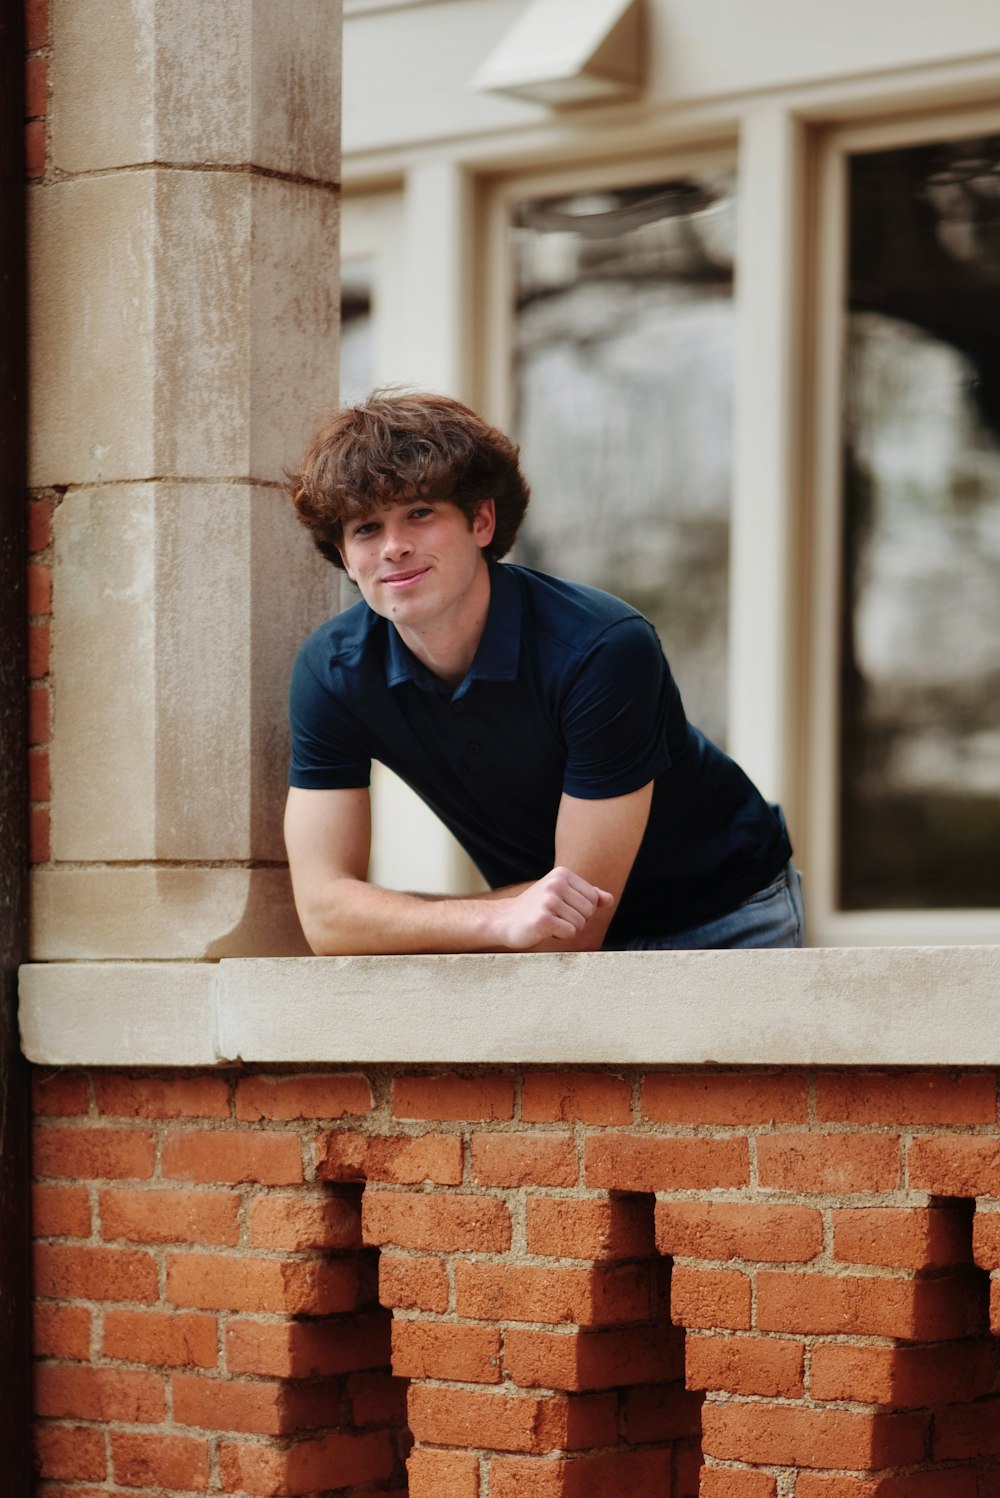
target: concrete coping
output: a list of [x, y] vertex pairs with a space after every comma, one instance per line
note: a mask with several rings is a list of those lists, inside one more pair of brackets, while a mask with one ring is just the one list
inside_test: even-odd
[[1000, 946], [840, 948], [779, 951], [229, 959], [216, 963], [120, 962], [29, 964], [20, 971], [20, 1024], [24, 1055], [37, 1064], [67, 1066], [189, 1067], [234, 1063], [638, 1064], [1000, 1066]]

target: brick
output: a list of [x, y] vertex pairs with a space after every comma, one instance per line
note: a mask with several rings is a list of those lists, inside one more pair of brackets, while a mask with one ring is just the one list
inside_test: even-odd
[[235, 1245], [239, 1240], [239, 1199], [234, 1195], [222, 1192], [158, 1189], [129, 1189], [115, 1188], [102, 1191], [99, 1197], [101, 1236], [106, 1240], [122, 1239], [143, 1243], [165, 1243], [186, 1242], [208, 1245]]
[[967, 1277], [959, 1276], [929, 1280], [871, 1278], [851, 1275], [837, 1276], [764, 1271], [757, 1275], [757, 1324], [760, 1329], [811, 1334], [870, 1335], [929, 1341], [960, 1337], [975, 1329], [975, 1287]]
[[116, 1180], [132, 1179], [145, 1180], [152, 1176], [155, 1160], [155, 1148], [153, 1135], [142, 1129], [56, 1126], [36, 1129], [34, 1139], [34, 1170], [39, 1177], [64, 1177], [87, 1180], [103, 1179]]
[[1000, 1211], [990, 1212], [977, 1203], [972, 1223], [973, 1253], [975, 1263], [988, 1270], [1000, 1268]]
[[625, 1391], [621, 1424], [625, 1440], [634, 1443], [647, 1443], [657, 1441], [676, 1441], [700, 1437], [700, 1412], [704, 1396], [685, 1389], [682, 1382], [670, 1384], [641, 1385]]
[[355, 1073], [321, 1074], [305, 1073], [283, 1077], [262, 1074], [240, 1078], [236, 1091], [236, 1117], [245, 1121], [313, 1119], [329, 1119], [363, 1115], [373, 1108], [373, 1100], [370, 1083], [364, 1075]]
[[290, 1321], [284, 1319], [272, 1321], [230, 1319], [225, 1330], [226, 1367], [230, 1374], [251, 1374], [295, 1379], [328, 1378], [345, 1373], [389, 1366], [391, 1317], [381, 1308], [373, 1313], [333, 1319]]
[[751, 1282], [743, 1272], [696, 1269], [675, 1265], [671, 1278], [671, 1319], [683, 1327], [749, 1329], [751, 1322]]
[[936, 1069], [922, 1072], [872, 1072], [820, 1073], [816, 1080], [817, 1114], [822, 1122], [901, 1125], [942, 1123], [948, 1125], [997, 1123], [996, 1079], [993, 1073], [952, 1073]]
[[632, 1116], [632, 1084], [621, 1078], [603, 1073], [567, 1072], [528, 1072], [523, 1079], [521, 1115], [523, 1122], [558, 1123], [581, 1122], [592, 1126], [629, 1124]]
[[587, 1138], [584, 1148], [586, 1186], [613, 1190], [642, 1192], [732, 1188], [746, 1185], [749, 1180], [748, 1144], [745, 1138], [720, 1140], [682, 1137], [636, 1136], [626, 1134], [608, 1134]]
[[58, 1418], [150, 1424], [165, 1419], [166, 1408], [163, 1378], [156, 1373], [138, 1370], [56, 1364], [41, 1362], [35, 1368], [35, 1407], [38, 1415]]
[[409, 1498], [479, 1498], [480, 1486], [480, 1463], [478, 1457], [465, 1453], [416, 1449], [410, 1455], [407, 1464]]
[[912, 1189], [929, 1191], [935, 1194], [968, 1197], [1000, 1197], [1000, 1139], [993, 1136], [920, 1136], [910, 1142], [908, 1152], [909, 1183]]
[[596, 1265], [591, 1268], [557, 1268], [459, 1261], [455, 1267], [456, 1312], [459, 1316], [490, 1321], [538, 1322], [556, 1324], [604, 1325], [648, 1320], [652, 1304], [648, 1266], [629, 1264]]
[[287, 1390], [280, 1380], [237, 1382], [189, 1373], [176, 1373], [172, 1379], [173, 1412], [175, 1424], [212, 1431], [276, 1435], [288, 1433], [296, 1427], [288, 1408]]
[[48, 60], [45, 56], [26, 59], [24, 89], [24, 118], [33, 119], [44, 117], [47, 111], [48, 75]]
[[28, 613], [32, 616], [49, 616], [52, 610], [52, 568], [48, 563], [29, 563], [27, 570], [27, 595]]
[[63, 1116], [86, 1115], [89, 1110], [89, 1089], [87, 1075], [76, 1071], [61, 1071], [47, 1072], [39, 1068], [32, 1068], [32, 1111], [35, 1116]]
[[994, 1397], [977, 1403], [946, 1407], [936, 1412], [934, 1422], [933, 1456], [935, 1460], [968, 1459], [980, 1456], [1000, 1456], [1000, 1399]]
[[38, 1472], [41, 1478], [70, 1482], [83, 1481], [103, 1481], [107, 1475], [106, 1441], [103, 1431], [85, 1426], [36, 1424], [34, 1432], [35, 1455]]
[[509, 1328], [504, 1334], [503, 1366], [511, 1381], [524, 1389], [535, 1387], [572, 1391], [593, 1391], [639, 1383], [681, 1379], [684, 1367], [683, 1338], [669, 1327], [644, 1327], [565, 1333]]
[[424, 1384], [411, 1384], [408, 1404], [409, 1424], [417, 1443], [503, 1451], [540, 1452], [558, 1449], [573, 1450], [613, 1444], [617, 1438], [617, 1404], [613, 1395], [554, 1396], [534, 1397], [484, 1389], [469, 1390]]
[[512, 1118], [514, 1109], [514, 1089], [512, 1077], [504, 1074], [480, 1074], [466, 1079], [448, 1073], [426, 1076], [404, 1076], [393, 1079], [392, 1110], [394, 1117], [404, 1119], [448, 1120], [461, 1122], [479, 1120], [504, 1121]]
[[656, 1245], [660, 1253], [709, 1260], [747, 1259], [757, 1262], [806, 1262], [821, 1252], [823, 1245], [823, 1224], [821, 1214], [815, 1209], [803, 1207], [660, 1200], [655, 1204]]
[[37, 1238], [58, 1237], [88, 1238], [92, 1230], [90, 1198], [87, 1188], [80, 1186], [37, 1185], [32, 1188], [32, 1223], [34, 1234]]
[[210, 1474], [209, 1451], [205, 1441], [185, 1436], [134, 1432], [112, 1431], [110, 1437], [113, 1476], [116, 1483], [122, 1487], [141, 1488], [159, 1487], [199, 1492], [208, 1489]]
[[813, 1468], [868, 1468], [906, 1465], [923, 1461], [927, 1435], [927, 1420], [924, 1416], [904, 1414], [859, 1414], [838, 1410], [814, 1410], [758, 1402], [718, 1404], [707, 1400], [701, 1413], [705, 1453], [721, 1460], [741, 1461], [749, 1464]]
[[51, 855], [51, 821], [50, 812], [46, 809], [32, 807], [29, 812], [28, 840], [29, 854], [29, 861], [34, 865], [48, 862]]
[[895, 1136], [827, 1134], [780, 1134], [760, 1137], [757, 1142], [759, 1182], [763, 1188], [794, 1192], [838, 1194], [895, 1190], [900, 1185], [900, 1140]]
[[630, 1498], [662, 1498], [670, 1492], [670, 1453], [666, 1451], [622, 1451], [551, 1460], [527, 1457], [497, 1457], [490, 1462], [490, 1498], [620, 1498], [627, 1493]]
[[345, 1487], [380, 1482], [391, 1474], [395, 1462], [387, 1432], [367, 1434], [335, 1433], [297, 1442], [284, 1449], [248, 1442], [223, 1441], [219, 1442], [219, 1468], [223, 1491], [260, 1495], [266, 1498], [283, 1498], [329, 1490], [335, 1482], [338, 1493]]
[[929, 1345], [885, 1347], [827, 1343], [815, 1344], [811, 1353], [810, 1394], [816, 1400], [848, 1400], [890, 1405], [899, 1409], [968, 1402], [992, 1392], [997, 1386], [996, 1350], [992, 1339], [965, 1340], [954, 1346]]
[[102, 1352], [106, 1358], [158, 1367], [183, 1367], [214, 1368], [218, 1360], [218, 1320], [212, 1315], [155, 1310], [143, 1311], [107, 1310], [104, 1315]]
[[213, 1183], [279, 1185], [299, 1184], [303, 1179], [301, 1143], [297, 1135], [285, 1132], [232, 1131], [219, 1130], [175, 1130], [168, 1133], [163, 1149], [162, 1170], [165, 1177], [207, 1184]]
[[574, 1139], [571, 1134], [535, 1133], [477, 1133], [473, 1134], [471, 1145], [471, 1176], [477, 1183], [488, 1186], [513, 1187], [528, 1185], [566, 1187], [577, 1185], [579, 1166]]
[[29, 180], [36, 180], [44, 177], [46, 166], [46, 134], [44, 121], [31, 121], [25, 127], [25, 161], [26, 175]]
[[800, 1341], [768, 1337], [710, 1336], [689, 1335], [686, 1340], [686, 1379], [689, 1389], [715, 1390], [734, 1394], [792, 1399], [801, 1398], [803, 1391], [804, 1344]]
[[27, 654], [27, 669], [29, 678], [35, 680], [48, 676], [51, 653], [51, 627], [48, 621], [30, 623], [28, 631]]
[[49, 0], [25, 0], [25, 47], [30, 51], [45, 47], [49, 41]]
[[143, 1251], [79, 1245], [41, 1243], [34, 1246], [34, 1287], [36, 1295], [57, 1299], [80, 1299], [150, 1303], [156, 1301], [159, 1295], [157, 1268], [152, 1256]]
[[500, 1359], [500, 1333], [498, 1328], [416, 1320], [395, 1320], [392, 1325], [392, 1368], [397, 1376], [415, 1379], [434, 1379], [476, 1383], [493, 1384], [501, 1382]]
[[745, 1468], [705, 1468], [702, 1473], [699, 1498], [776, 1498], [776, 1479], [764, 1473], [752, 1471]]
[[368, 1136], [344, 1130], [322, 1136], [317, 1144], [317, 1173], [320, 1179], [335, 1181], [353, 1181], [364, 1180], [389, 1184], [419, 1184], [426, 1182], [441, 1184], [460, 1184], [463, 1172], [463, 1146], [461, 1136], [434, 1133], [415, 1136]]
[[994, 1336], [1000, 1334], [1000, 1280], [991, 1275], [989, 1290], [989, 1312], [990, 1328]]
[[444, 1261], [438, 1258], [382, 1252], [379, 1258], [379, 1300], [385, 1306], [398, 1309], [417, 1310], [441, 1313], [448, 1309], [449, 1287]]
[[107, 1116], [153, 1119], [200, 1118], [227, 1118], [230, 1114], [229, 1083], [225, 1077], [213, 1075], [173, 1076], [167, 1078], [133, 1077], [118, 1073], [96, 1074], [94, 1082], [98, 1111]]
[[91, 1312], [83, 1307], [36, 1302], [33, 1308], [33, 1342], [35, 1356], [86, 1361], [90, 1356]]
[[29, 554], [34, 554], [44, 550], [52, 542], [52, 524], [55, 505], [52, 494], [46, 494], [29, 500], [27, 516], [27, 537]]
[[432, 1249], [444, 1252], [502, 1252], [509, 1248], [511, 1241], [510, 1211], [506, 1204], [498, 1199], [479, 1195], [379, 1190], [371, 1187], [364, 1194], [362, 1209], [363, 1235], [367, 1243], [414, 1249]]
[[[48, 802], [51, 798], [51, 772], [50, 755], [47, 749], [34, 749], [29, 754], [28, 761], [29, 783], [29, 799], [33, 802]], [[81, 1085], [85, 1100], [87, 1091], [85, 1078], [78, 1078], [77, 1080]], [[85, 1106], [72, 1112], [86, 1113], [88, 1109], [85, 1101]]]
[[347, 1379], [347, 1393], [350, 1404], [353, 1425], [357, 1428], [374, 1425], [406, 1427], [406, 1381], [393, 1377], [385, 1371], [355, 1373]]
[[167, 1299], [175, 1305], [195, 1309], [245, 1311], [299, 1315], [324, 1315], [354, 1310], [359, 1292], [359, 1269], [355, 1259], [302, 1261], [179, 1252], [167, 1255]]
[[772, 1123], [808, 1123], [808, 1089], [806, 1076], [801, 1073], [763, 1074], [747, 1070], [731, 1073], [706, 1073], [699, 1070], [680, 1073], [650, 1073], [644, 1078], [641, 1099], [641, 1116], [655, 1122], [730, 1125], [752, 1125]]
[[971, 1263], [971, 1213], [963, 1208], [923, 1207], [915, 1209], [863, 1208], [836, 1210], [832, 1213], [834, 1236], [833, 1258], [846, 1262], [918, 1269], [940, 1268]]
[[526, 1237], [528, 1251], [533, 1254], [555, 1257], [593, 1260], [644, 1257], [654, 1252], [652, 1203], [647, 1195], [620, 1195], [606, 1200], [529, 1197], [526, 1204]]
[[250, 1210], [250, 1242], [253, 1247], [297, 1251], [313, 1248], [342, 1249], [362, 1247], [360, 1205], [356, 1195], [339, 1195], [328, 1192], [317, 1197], [294, 1194], [271, 1194], [253, 1201]]
[[991, 1494], [977, 1485], [975, 1472], [968, 1468], [950, 1467], [940, 1471], [912, 1472], [903, 1476], [881, 1476], [869, 1479], [837, 1476], [824, 1476], [803, 1473], [798, 1476], [796, 1484], [796, 1498], [978, 1498], [991, 1498]]

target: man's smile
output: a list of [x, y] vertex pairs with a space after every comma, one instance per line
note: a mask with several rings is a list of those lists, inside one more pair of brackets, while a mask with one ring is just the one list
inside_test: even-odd
[[388, 574], [382, 578], [381, 582], [395, 589], [405, 588], [418, 581], [430, 571], [429, 566]]

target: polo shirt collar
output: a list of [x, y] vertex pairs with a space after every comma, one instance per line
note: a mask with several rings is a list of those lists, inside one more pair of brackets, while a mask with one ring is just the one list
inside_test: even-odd
[[[450, 695], [456, 700], [464, 695], [473, 681], [507, 681], [516, 679], [519, 664], [523, 606], [521, 591], [516, 577], [505, 565], [490, 562], [490, 601], [486, 623], [472, 664], [464, 680]], [[391, 688], [410, 680], [423, 689], [440, 693], [449, 691], [446, 684], [432, 674], [405, 646], [394, 625], [390, 621], [387, 628], [386, 683]]]

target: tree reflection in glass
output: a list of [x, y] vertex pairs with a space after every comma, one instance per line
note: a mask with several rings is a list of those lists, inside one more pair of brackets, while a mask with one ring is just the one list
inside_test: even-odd
[[845, 414], [845, 612], [842, 690], [841, 904], [845, 908], [987, 907], [1000, 903], [1000, 136], [856, 155], [850, 162], [849, 306]]
[[632, 188], [521, 202], [513, 214], [515, 433], [534, 494], [517, 559], [528, 565], [600, 587], [627, 599], [655, 622], [693, 721], [719, 742], [725, 739], [731, 450], [732, 303], [735, 178], [726, 170]]

